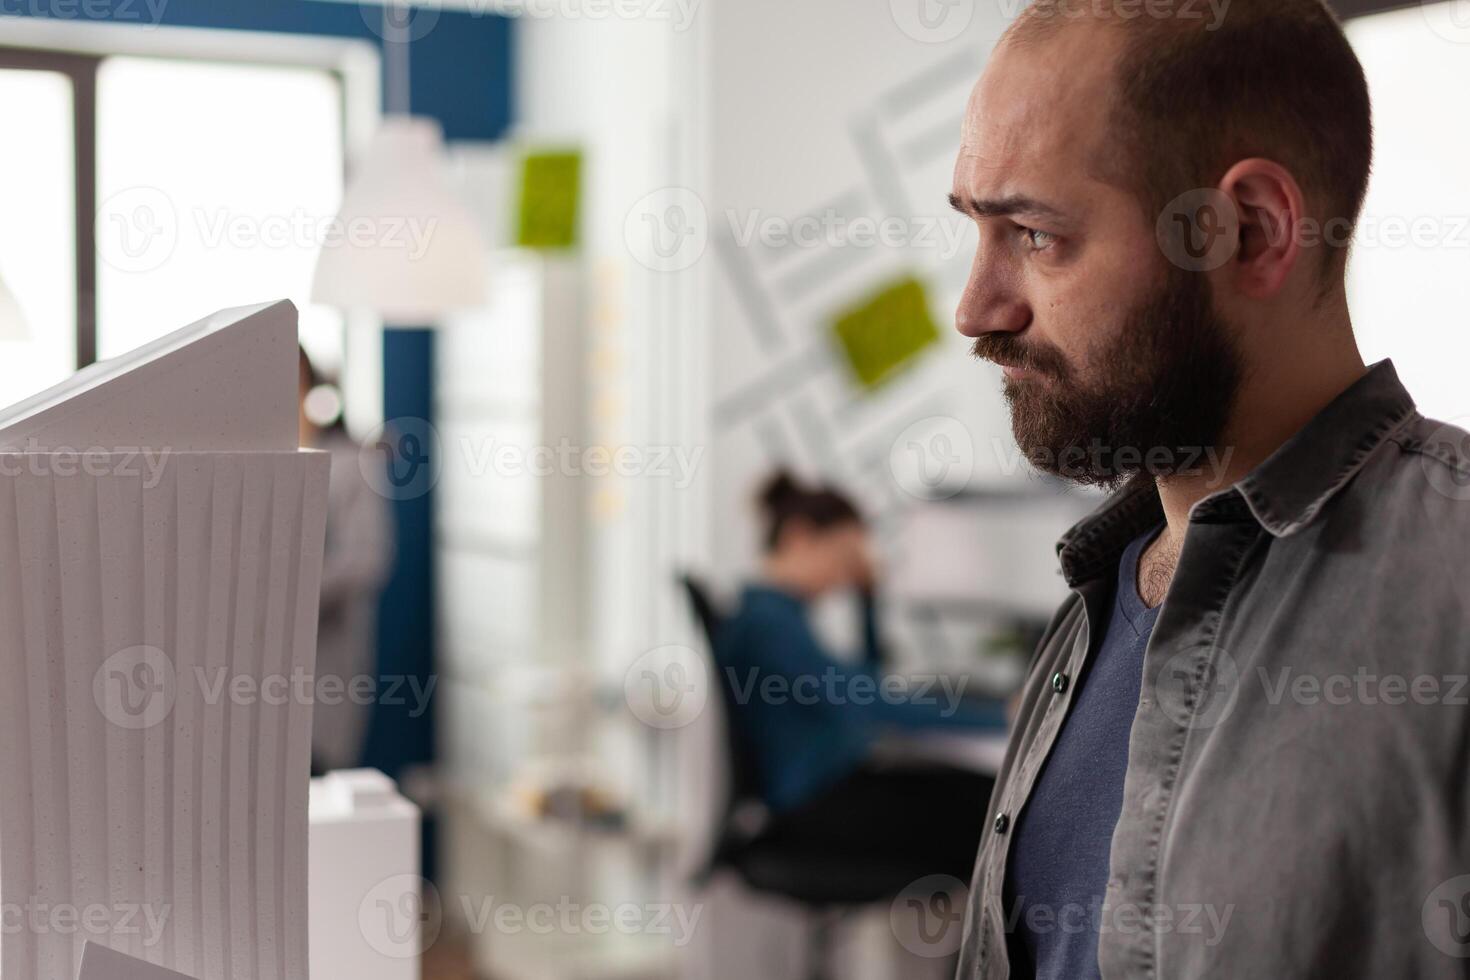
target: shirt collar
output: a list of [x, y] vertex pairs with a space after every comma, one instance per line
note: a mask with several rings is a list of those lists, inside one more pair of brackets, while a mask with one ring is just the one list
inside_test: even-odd
[[[1415, 402], [1402, 384], [1390, 360], [1379, 361], [1246, 476], [1231, 487], [1199, 501], [1191, 510], [1191, 519], [1251, 516], [1274, 537], [1286, 537], [1306, 527], [1361, 468], [1370, 454], [1415, 413]], [[1112, 572], [1125, 545], [1164, 519], [1154, 480], [1145, 473], [1138, 474], [1060, 538], [1056, 545], [1065, 578], [1073, 587], [1104, 572]]]

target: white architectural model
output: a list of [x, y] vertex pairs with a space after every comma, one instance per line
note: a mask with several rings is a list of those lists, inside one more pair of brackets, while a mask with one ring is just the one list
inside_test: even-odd
[[115, 361], [106, 362], [0, 414], [0, 692], [0, 901], [7, 919], [0, 941], [0, 980], [75, 980], [86, 941], [201, 980], [305, 980], [307, 973], [307, 818], [311, 700], [328, 472], [326, 455], [298, 450], [296, 310], [281, 302], [221, 312]]

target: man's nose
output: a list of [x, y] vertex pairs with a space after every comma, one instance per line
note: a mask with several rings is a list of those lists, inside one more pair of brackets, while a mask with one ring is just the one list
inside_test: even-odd
[[975, 338], [987, 333], [1006, 332], [1018, 332], [1027, 328], [1031, 318], [1029, 306], [1012, 291], [1001, 277], [984, 267], [978, 255], [956, 313], [956, 328], [963, 336]]

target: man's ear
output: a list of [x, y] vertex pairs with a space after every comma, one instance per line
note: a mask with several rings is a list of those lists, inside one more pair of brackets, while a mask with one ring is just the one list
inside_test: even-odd
[[1223, 270], [1233, 276], [1236, 290], [1251, 299], [1267, 299], [1278, 293], [1301, 258], [1302, 249], [1301, 234], [1305, 217], [1304, 196], [1296, 180], [1286, 168], [1268, 159], [1252, 158], [1234, 164], [1219, 183], [1219, 190], [1234, 202], [1239, 219], [1239, 248], [1232, 263]]

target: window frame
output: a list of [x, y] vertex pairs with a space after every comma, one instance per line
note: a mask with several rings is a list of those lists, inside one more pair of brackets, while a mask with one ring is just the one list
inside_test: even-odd
[[72, 84], [74, 176], [73, 201], [74, 205], [75, 325], [75, 365], [79, 370], [96, 360], [96, 313], [97, 259], [95, 235], [96, 187], [96, 79], [102, 56], [4, 46], [0, 50], [0, 69], [53, 72], [66, 76]]
[[133, 25], [57, 23], [46, 19], [6, 18], [6, 42], [0, 46], [0, 68], [56, 72], [70, 79], [73, 89], [73, 133], [74, 149], [76, 368], [83, 369], [97, 360], [97, 311], [98, 259], [95, 223], [97, 211], [97, 77], [103, 62], [118, 56], [235, 64], [300, 67], [326, 71], [336, 78], [342, 98], [344, 160], [353, 160], [376, 129], [380, 116], [381, 58], [377, 47], [362, 39], [247, 31]]

